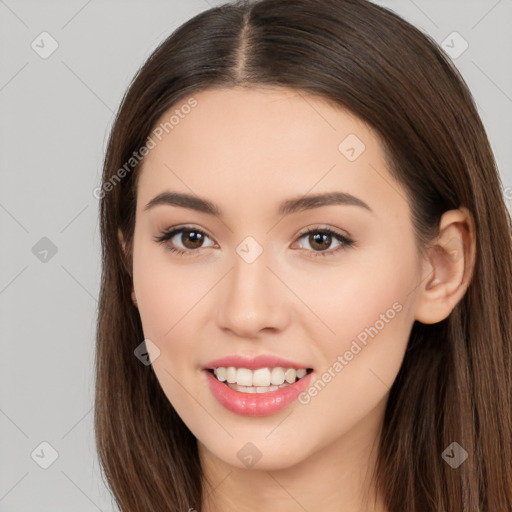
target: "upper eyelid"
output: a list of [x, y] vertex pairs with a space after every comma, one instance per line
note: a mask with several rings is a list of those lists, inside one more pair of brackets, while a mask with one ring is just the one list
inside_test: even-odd
[[320, 224], [311, 224], [300, 230], [295, 236], [301, 237], [306, 234], [312, 231], [317, 231], [319, 232], [324, 231], [328, 231], [332, 232], [337, 235], [344, 238], [353, 239], [352, 235], [344, 230], [340, 230], [339, 228], [335, 228], [328, 226]]
[[178, 226], [167, 229], [164, 229], [158, 237], [162, 237], [170, 235], [169, 239], [185, 231], [195, 231], [199, 232], [214, 241], [214, 238], [209, 235], [207, 231], [202, 228], [191, 226]]

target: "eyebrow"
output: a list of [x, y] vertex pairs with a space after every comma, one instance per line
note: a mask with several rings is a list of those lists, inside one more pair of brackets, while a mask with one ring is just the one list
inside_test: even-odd
[[[362, 200], [348, 193], [337, 191], [303, 196], [286, 200], [280, 203], [277, 213], [280, 215], [287, 215], [298, 212], [322, 207], [332, 205], [342, 205], [357, 206], [367, 210], [373, 213], [370, 207]], [[219, 207], [207, 199], [191, 194], [166, 191], [159, 194], [146, 204], [143, 211], [147, 211], [159, 205], [168, 205], [181, 207], [197, 211], [222, 218], [223, 214]]]

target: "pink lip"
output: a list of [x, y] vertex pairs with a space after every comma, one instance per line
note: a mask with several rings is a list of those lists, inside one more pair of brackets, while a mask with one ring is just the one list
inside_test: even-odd
[[210, 371], [204, 369], [210, 390], [217, 400], [228, 410], [234, 413], [247, 416], [264, 416], [273, 414], [283, 409], [296, 399], [300, 393], [304, 391], [311, 383], [313, 372], [308, 374], [293, 384], [277, 390], [264, 393], [246, 393], [233, 390], [224, 383], [219, 381]]
[[237, 355], [233, 356], [229, 356], [218, 359], [207, 364], [203, 369], [213, 369], [221, 367], [228, 367], [245, 368], [253, 370], [260, 368], [271, 367], [279, 367], [299, 369], [308, 369], [309, 366], [292, 361], [286, 360], [276, 356], [270, 355], [260, 355], [252, 358]]

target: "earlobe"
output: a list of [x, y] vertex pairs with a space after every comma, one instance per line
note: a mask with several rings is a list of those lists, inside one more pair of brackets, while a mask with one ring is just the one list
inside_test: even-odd
[[473, 271], [476, 246], [474, 222], [470, 213], [465, 207], [458, 210], [450, 210], [441, 217], [438, 236], [434, 242], [427, 250], [427, 256], [423, 266], [423, 276], [416, 304], [416, 320], [425, 324], [431, 324], [439, 322], [447, 318], [464, 295], [469, 285]]

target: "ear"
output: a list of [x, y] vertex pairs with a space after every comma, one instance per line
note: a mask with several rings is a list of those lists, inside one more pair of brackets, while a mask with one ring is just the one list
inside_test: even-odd
[[464, 295], [470, 283], [474, 267], [476, 248], [476, 235], [474, 221], [470, 212], [464, 207], [457, 210], [451, 210], [444, 213], [440, 220], [439, 233], [434, 243], [427, 248], [427, 254], [422, 266], [423, 281], [421, 282], [415, 309], [415, 319], [425, 324], [431, 324], [439, 322], [447, 318]]
[[[126, 242], [123, 235], [121, 228], [118, 228], [118, 236], [119, 242], [125, 255], [125, 257], [128, 257], [127, 253]], [[132, 281], [132, 287], [131, 296], [133, 304], [137, 307], [137, 301], [133, 285], [133, 279]]]

